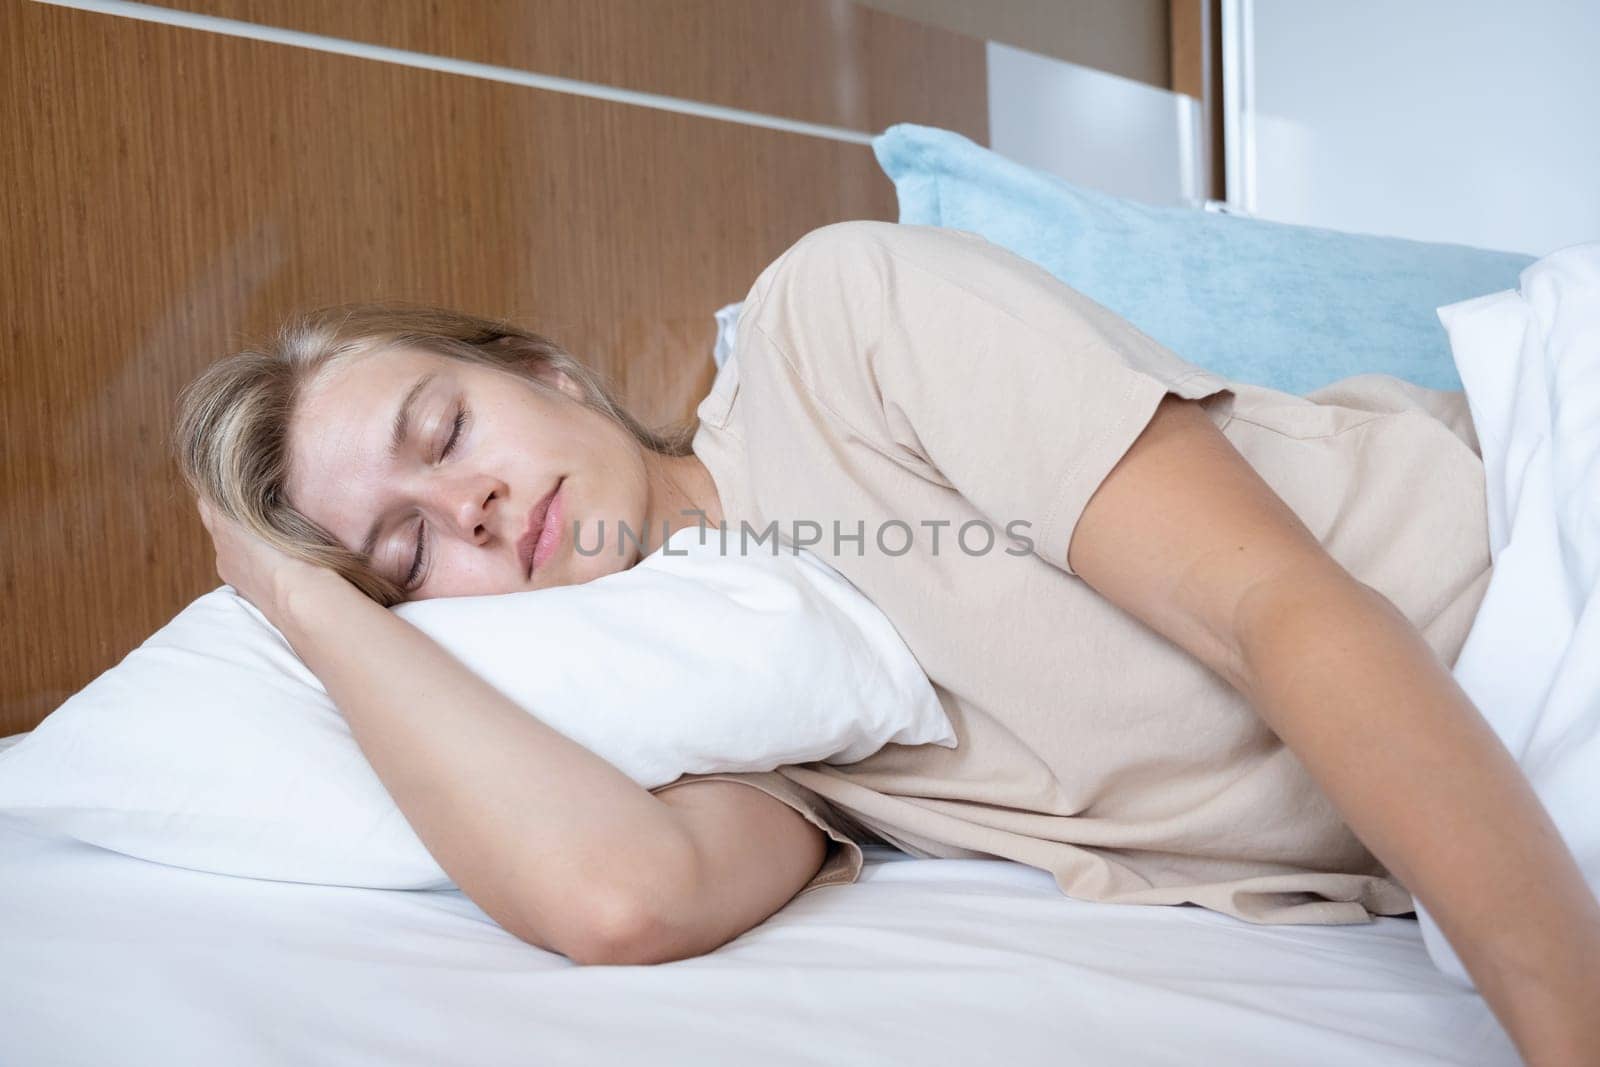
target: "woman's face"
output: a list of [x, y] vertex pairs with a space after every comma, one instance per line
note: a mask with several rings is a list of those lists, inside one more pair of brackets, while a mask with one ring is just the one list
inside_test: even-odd
[[[648, 504], [648, 477], [642, 448], [624, 428], [578, 401], [579, 388], [559, 373], [540, 384], [498, 368], [469, 364], [412, 348], [394, 348], [352, 357], [325, 370], [308, 387], [289, 425], [289, 503], [356, 552], [370, 544], [372, 568], [408, 588], [407, 599], [497, 594], [585, 582], [632, 566], [641, 554], [635, 541], [618, 538], [618, 523], [642, 532]], [[526, 538], [531, 515], [549, 499], [543, 538]], [[404, 404], [404, 435], [392, 457], [389, 448]], [[529, 553], [537, 544], [536, 568], [529, 574]], [[574, 526], [579, 530], [583, 554], [575, 550]]]

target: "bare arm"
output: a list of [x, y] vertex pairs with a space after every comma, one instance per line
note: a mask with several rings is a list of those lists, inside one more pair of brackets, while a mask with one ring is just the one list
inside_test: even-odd
[[1532, 1065], [1600, 1063], [1600, 908], [1570, 853], [1516, 763], [1416, 629], [1390, 601], [1343, 570], [1194, 403], [1168, 396], [1131, 450], [1101, 485], [1081, 517], [1069, 550], [1073, 569], [1098, 592], [1199, 658], [1236, 687], [1300, 759], [1366, 846], [1428, 907], [1502, 1024]]
[[424, 844], [456, 883], [497, 922], [524, 940], [583, 962], [611, 962], [632, 947], [649, 918], [642, 904], [646, 899], [690, 900], [697, 859], [692, 838], [678, 812], [602, 758], [522, 710], [421, 632], [329, 571], [298, 572], [273, 621], [325, 687], [370, 763]]
[[1244, 617], [1247, 681], [1243, 692], [1327, 792], [1364, 843], [1429, 909], [1483, 994], [1530, 1064], [1600, 1064], [1600, 911], [1569, 850], [1508, 751], [1416, 629], [1387, 598], [1351, 579], [1306, 577], [1258, 591]]

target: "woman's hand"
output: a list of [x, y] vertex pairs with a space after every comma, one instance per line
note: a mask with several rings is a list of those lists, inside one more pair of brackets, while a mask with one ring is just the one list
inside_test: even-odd
[[249, 601], [280, 629], [290, 590], [301, 583], [338, 576], [328, 569], [290, 557], [251, 532], [240, 524], [215, 510], [202, 498], [198, 505], [201, 518], [214, 543], [217, 573], [222, 580]]

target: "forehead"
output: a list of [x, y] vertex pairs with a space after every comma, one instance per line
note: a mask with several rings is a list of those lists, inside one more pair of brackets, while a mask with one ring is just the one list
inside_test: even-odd
[[[457, 362], [424, 350], [391, 348], [352, 356], [323, 370], [307, 385], [292, 414], [288, 435], [290, 458], [286, 492], [292, 505], [336, 536], [345, 546], [356, 548], [377, 503], [378, 492], [392, 464], [387, 452], [395, 415], [406, 394], [422, 375], [432, 372], [436, 377], [423, 396], [436, 396], [436, 390], [457, 378], [464, 368]], [[419, 405], [415, 412], [420, 419], [427, 409]]]
[[392, 346], [352, 355], [333, 361], [318, 372], [305, 384], [299, 403], [301, 411], [358, 403], [366, 405], [400, 398], [389, 394], [398, 390], [400, 396], [420, 374], [430, 371], [443, 371], [454, 365], [454, 361], [425, 350], [408, 347]]

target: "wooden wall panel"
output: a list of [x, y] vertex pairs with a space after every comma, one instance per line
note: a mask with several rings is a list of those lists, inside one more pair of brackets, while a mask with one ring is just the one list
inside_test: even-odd
[[161, 6], [328, 36], [480, 62], [872, 132], [902, 121], [944, 126], [988, 144], [983, 41], [841, 0], [487, 0], [441, 4], [433, 0], [154, 0]]
[[866, 147], [15, 0], [0, 0], [0, 194], [6, 228], [0, 263], [5, 331], [0, 347], [0, 573], [7, 613], [0, 635], [0, 734], [25, 730], [145, 638], [190, 600], [218, 584], [209, 542], [166, 454], [176, 393], [207, 362], [270, 330], [287, 311], [307, 305], [386, 297], [433, 302], [515, 319], [556, 337], [619, 381], [635, 409], [654, 421], [686, 415], [711, 380], [712, 310], [742, 297], [761, 268], [808, 229], [843, 218], [895, 218], [893, 191]]
[[1170, 14], [1169, 21], [1171, 89], [1196, 99], [1203, 99], [1206, 79], [1206, 8], [1209, 0], [1170, 0]]
[[1225, 199], [1224, 146], [1223, 141], [1220, 13], [1220, 0], [1170, 0], [1172, 88], [1201, 102], [1201, 129], [1206, 197], [1219, 200]]

